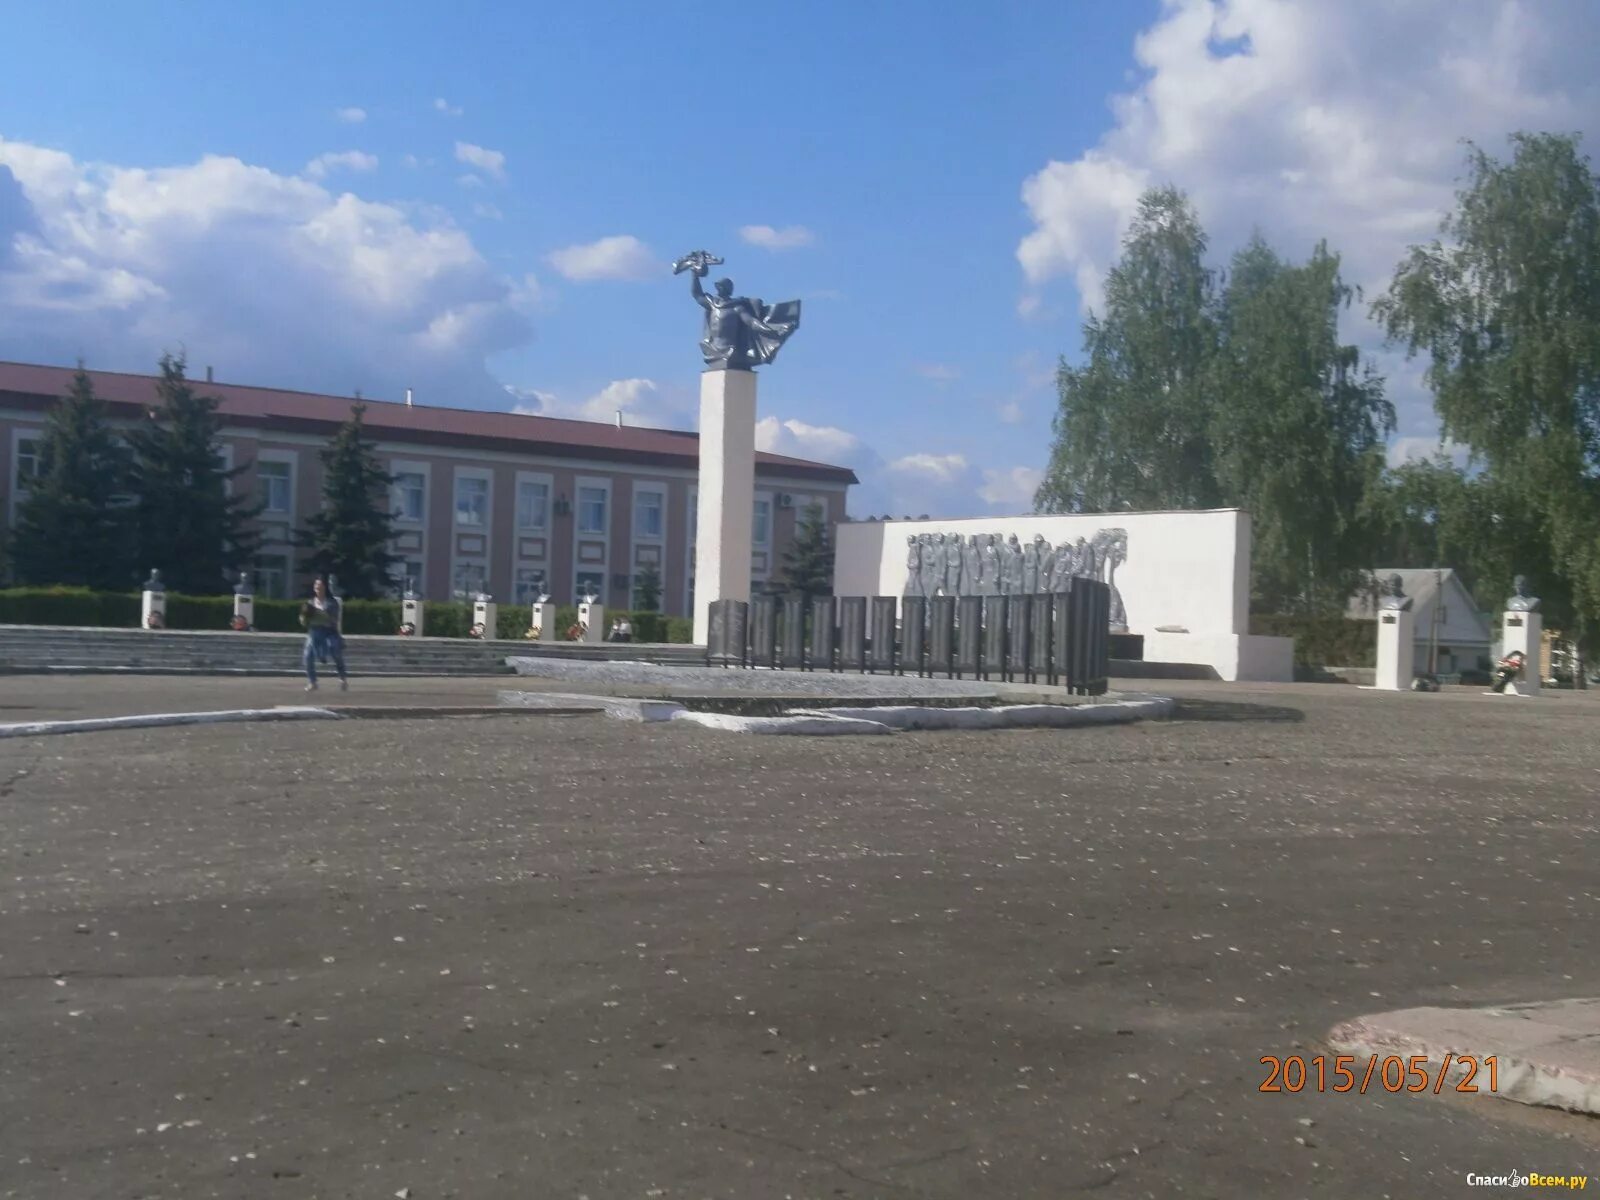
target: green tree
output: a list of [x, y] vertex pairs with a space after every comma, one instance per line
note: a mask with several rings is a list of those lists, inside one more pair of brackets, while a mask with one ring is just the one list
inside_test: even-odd
[[221, 592], [231, 585], [227, 573], [251, 559], [254, 540], [246, 525], [258, 510], [245, 497], [230, 495], [230, 484], [246, 467], [225, 468], [220, 439], [219, 398], [199, 395], [185, 376], [184, 357], [165, 354], [160, 361], [160, 376], [155, 384], [160, 406], [147, 412], [147, 420], [127, 435], [134, 454], [130, 478], [137, 501], [137, 574], [156, 566], [170, 589], [199, 595]]
[[1441, 229], [1446, 241], [1412, 247], [1374, 311], [1392, 340], [1428, 357], [1427, 379], [1445, 435], [1466, 445], [1488, 481], [1531, 519], [1532, 535], [1519, 546], [1517, 568], [1533, 577], [1547, 569], [1569, 597], [1546, 607], [1547, 618], [1593, 650], [1594, 633], [1600, 629], [1600, 185], [1574, 135], [1520, 133], [1511, 138], [1512, 159], [1504, 163], [1469, 143], [1467, 179]]
[[783, 590], [808, 596], [829, 595], [832, 590], [834, 554], [829, 542], [826, 518], [822, 505], [813, 503], [804, 509], [793, 542], [783, 553]]
[[1271, 612], [1340, 610], [1370, 558], [1373, 530], [1364, 501], [1384, 471], [1384, 436], [1394, 428], [1394, 409], [1385, 398], [1383, 381], [1338, 334], [1338, 318], [1356, 295], [1341, 279], [1338, 256], [1320, 243], [1304, 265], [1285, 263], [1256, 235], [1235, 257], [1219, 303], [1218, 338], [1208, 433], [1213, 447], [1218, 494], [1227, 504], [1245, 507], [1252, 514], [1254, 603]]
[[1221, 499], [1213, 467], [1209, 432], [1215, 346], [1215, 280], [1203, 263], [1208, 241], [1184, 194], [1171, 187], [1145, 192], [1118, 262], [1107, 278], [1104, 316], [1091, 315], [1083, 328], [1085, 365], [1075, 368], [1062, 364], [1057, 374], [1061, 405], [1053, 423], [1055, 440], [1050, 461], [1034, 500], [1038, 510], [1049, 512], [1215, 507]]
[[80, 364], [67, 395], [50, 411], [38, 448], [38, 470], [18, 508], [18, 520], [11, 549], [15, 574], [20, 582], [39, 585], [62, 584], [109, 590], [131, 587], [136, 569], [130, 555], [131, 512], [127, 496], [129, 453], [108, 424], [105, 404], [95, 395], [92, 382]]
[[640, 610], [646, 612], [655, 612], [659, 610], [662, 582], [659, 568], [653, 563], [645, 566], [634, 580], [637, 603]]
[[365, 435], [363, 421], [365, 405], [355, 404], [350, 419], [343, 423], [320, 455], [323, 466], [322, 508], [309, 518], [306, 529], [296, 531], [296, 544], [309, 552], [305, 564], [319, 574], [335, 574], [342, 596], [358, 599], [376, 599], [393, 593], [393, 567], [401, 560], [389, 551], [395, 515], [388, 504], [394, 477], [382, 468], [374, 445]]

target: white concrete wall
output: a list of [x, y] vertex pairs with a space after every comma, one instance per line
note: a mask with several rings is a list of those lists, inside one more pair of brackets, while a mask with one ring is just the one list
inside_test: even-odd
[[1061, 515], [914, 521], [852, 522], [837, 527], [834, 594], [839, 595], [902, 595], [906, 578], [906, 536], [935, 532], [1016, 534], [1024, 545], [1037, 533], [1053, 544], [1090, 540], [1099, 530], [1117, 528], [1127, 530], [1127, 560], [1115, 570], [1115, 583], [1126, 607], [1129, 633], [1151, 635], [1161, 626], [1176, 626], [1193, 635], [1248, 634], [1250, 562], [1250, 518], [1242, 509], [1208, 511]]

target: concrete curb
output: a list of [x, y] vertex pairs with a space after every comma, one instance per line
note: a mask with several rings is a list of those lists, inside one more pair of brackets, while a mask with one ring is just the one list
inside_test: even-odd
[[[1370, 1015], [1342, 1023], [1331, 1030], [1327, 1041], [1337, 1052], [1354, 1055], [1364, 1064], [1369, 1056], [1426, 1057], [1430, 1079], [1436, 1081], [1444, 1071], [1443, 1089], [1452, 1091], [1469, 1078], [1469, 1068], [1458, 1061], [1465, 1055], [1477, 1065], [1468, 1084], [1480, 1094], [1529, 1105], [1558, 1108], [1586, 1114], [1600, 1114], [1600, 999], [1588, 998], [1480, 1009], [1415, 1008]], [[1486, 1061], [1495, 1059], [1492, 1076]]]
[[635, 722], [656, 722], [670, 720], [678, 713], [685, 710], [685, 706], [674, 701], [640, 698], [616, 697], [566, 693], [548, 693], [502, 690], [496, 694], [500, 704], [515, 708], [539, 711], [556, 710], [569, 707], [584, 706], [586, 711], [603, 711], [608, 717]]
[[751, 717], [683, 710], [672, 715], [672, 720], [690, 722], [721, 731], [760, 734], [791, 735], [816, 735], [889, 734], [895, 732], [890, 726], [876, 721], [843, 717], [817, 716]]
[[225, 710], [209, 712], [154, 714], [142, 714], [116, 717], [4, 724], [0, 724], [0, 738], [62, 734], [120, 729], [205, 724], [327, 719], [334, 720], [341, 719], [340, 715], [328, 709], [312, 707], [286, 707], [269, 709]]
[[1075, 705], [1026, 704], [985, 708], [963, 707], [889, 706], [866, 708], [790, 709], [795, 716], [831, 716], [869, 720], [900, 730], [922, 730], [1024, 728], [1034, 727], [1065, 728], [1102, 724], [1124, 723], [1170, 716], [1176, 703], [1168, 698], [1153, 697], [1137, 700]]

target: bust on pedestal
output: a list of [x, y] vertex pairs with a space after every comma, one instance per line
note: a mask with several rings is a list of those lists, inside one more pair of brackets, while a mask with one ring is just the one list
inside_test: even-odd
[[141, 627], [147, 629], [164, 629], [165, 625], [166, 592], [157, 569], [152, 569], [149, 579], [143, 584], [141, 607]]
[[1413, 599], [1404, 595], [1402, 578], [1396, 573], [1386, 581], [1384, 592], [1380, 598], [1377, 622], [1377, 664], [1374, 687], [1381, 690], [1410, 690], [1414, 671], [1414, 626]]
[[248, 571], [240, 571], [239, 580], [234, 589], [233, 617], [231, 624], [233, 629], [241, 631], [253, 630], [253, 592]]
[[473, 636], [491, 640], [496, 638], [498, 606], [488, 593], [481, 591], [474, 597], [473, 616]]
[[556, 607], [548, 593], [541, 593], [531, 607], [530, 629], [534, 631], [533, 639], [542, 642], [553, 642], [558, 640], [559, 632], [556, 627]]
[[1534, 697], [1539, 695], [1542, 678], [1542, 618], [1539, 611], [1540, 599], [1528, 594], [1526, 576], [1517, 575], [1514, 582], [1515, 594], [1508, 598], [1502, 620], [1502, 663], [1514, 655], [1520, 655], [1520, 674], [1509, 679], [1500, 690], [1502, 694]]
[[401, 635], [420, 637], [425, 636], [425, 607], [423, 598], [414, 590], [413, 580], [408, 577], [402, 600], [401, 621]]
[[604, 623], [605, 617], [605, 607], [594, 594], [586, 594], [578, 606], [578, 622], [584, 629], [582, 640], [586, 643], [599, 643], [604, 641], [605, 631]]

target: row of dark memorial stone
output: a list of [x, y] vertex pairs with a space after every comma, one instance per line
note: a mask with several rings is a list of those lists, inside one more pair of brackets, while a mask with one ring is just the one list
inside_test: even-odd
[[1038, 595], [850, 597], [759, 596], [749, 602], [719, 599], [709, 606], [708, 665], [965, 677], [1061, 685], [1078, 694], [1100, 695], [1108, 689], [1110, 589], [1103, 581], [1075, 577], [1065, 592]]

